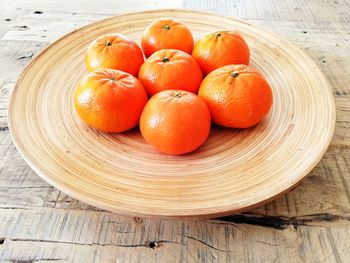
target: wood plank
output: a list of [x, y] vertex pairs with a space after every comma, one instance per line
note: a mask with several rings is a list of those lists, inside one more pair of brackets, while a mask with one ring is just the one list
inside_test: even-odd
[[[2, 8], [0, 17], [0, 55], [1, 59], [0, 67], [0, 262], [82, 262], [230, 262], [234, 261], [273, 262], [347, 262], [350, 257], [349, 197], [350, 177], [349, 129], [350, 93], [349, 86], [350, 74], [349, 27], [350, 3], [346, 1], [288, 0], [276, 1], [234, 0], [206, 1], [192, 0], [183, 2], [186, 8], [207, 10], [246, 19], [282, 35], [307, 52], [318, 65], [326, 76], [333, 89], [337, 107], [337, 121], [335, 134], [330, 148], [320, 163], [300, 185], [287, 195], [267, 205], [244, 214], [229, 217], [219, 220], [197, 221], [164, 220], [128, 218], [97, 210], [59, 192], [38, 177], [25, 163], [11, 141], [7, 126], [7, 102], [16, 78], [29, 59], [15, 60], [31, 51], [34, 56], [48, 44], [62, 34], [91, 21], [129, 10], [130, 1], [110, 3], [106, 0], [100, 4], [89, 0], [83, 3], [65, 0], [55, 4], [41, 0], [30, 1], [16, 0], [10, 2], [0, 1]], [[132, 0], [133, 10], [157, 7], [177, 7], [182, 1], [154, 1], [147, 6], [136, 0]], [[158, 241], [154, 249], [149, 248], [151, 241]], [[27, 30], [17, 26], [29, 26]], [[33, 13], [42, 10], [42, 15]]]
[[337, 243], [337, 247], [333, 247], [330, 240], [335, 237], [339, 240], [345, 240], [350, 237], [350, 229], [346, 227], [331, 228], [315, 226], [311, 228], [304, 226], [287, 226], [283, 231], [274, 228], [243, 224], [223, 224], [219, 221], [196, 221], [141, 219], [123, 217], [106, 212], [77, 211], [57, 209], [47, 209], [34, 210], [12, 209], [4, 213], [0, 209], [0, 232], [5, 241], [0, 247], [0, 260], [39, 260], [47, 258], [70, 262], [75, 258], [84, 259], [92, 263], [95, 253], [100, 262], [109, 262], [119, 257], [126, 258], [132, 262], [143, 262], [143, 258], [150, 262], [216, 262], [238, 260], [256, 261], [254, 255], [259, 254], [259, 262], [270, 262], [274, 261], [283, 262], [318, 261], [336, 262], [337, 257], [345, 259], [349, 252], [347, 243]]
[[225, 15], [238, 17], [244, 19], [255, 19], [273, 21], [296, 21], [319, 22], [329, 22], [327, 23], [340, 22], [349, 23], [350, 19], [350, 13], [345, 11], [350, 10], [350, 5], [348, 1], [324, 1], [312, 0], [308, 1], [302, 0], [295, 1], [285, 0], [281, 0], [277, 2], [272, 0], [259, 1], [255, 0], [247, 0], [243, 1], [237, 0], [222, 0], [212, 1], [190, 0], [184, 0], [184, 8], [202, 10], [219, 13]]
[[18, 7], [14, 8], [8, 8], [7, 5], [9, 3], [1, 3], [4, 2], [0, 0], [1, 9], [0, 16], [0, 39], [12, 28], [14, 24], [14, 20], [17, 20], [21, 15], [25, 13], [25, 9], [24, 11], [23, 9]]
[[0, 4], [4, 10], [3, 15], [14, 10], [23, 10], [27, 13], [30, 13], [37, 16], [50, 12], [70, 13], [99, 14], [112, 15], [120, 13], [165, 8], [181, 8], [183, 4], [183, 0], [155, 0], [151, 1], [143, 0], [114, 1], [106, 0], [102, 0], [98, 2], [91, 0], [86, 0], [83, 4], [78, 1], [63, 0], [59, 2], [55, 3], [42, 0], [33, 0], [29, 1], [21, 0], [13, 0], [9, 1], [1, 0]]
[[63, 35], [75, 29], [104, 18], [109, 17], [109, 15], [85, 14], [62, 13], [58, 12], [46, 12], [42, 14], [35, 16], [32, 14], [26, 14], [15, 20], [10, 30], [3, 36], [2, 40], [34, 41], [41, 42], [52, 42], [56, 40]]
[[12, 90], [14, 86], [14, 82], [13, 81], [5, 80], [1, 80], [0, 78], [0, 129], [3, 133], [4, 132], [8, 131], [7, 122], [7, 112], [9, 97]]
[[5, 86], [3, 89], [2, 99], [3, 101], [4, 97], [8, 98], [14, 86], [13, 84], [23, 69], [31, 59], [48, 45], [37, 42], [21, 41], [12, 41], [0, 40], [0, 53], [2, 57], [2, 62], [0, 65], [0, 78], [2, 81], [0, 85]]

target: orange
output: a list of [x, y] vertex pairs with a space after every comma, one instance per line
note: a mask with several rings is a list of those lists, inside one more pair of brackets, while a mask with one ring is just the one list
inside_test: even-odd
[[97, 70], [90, 73], [82, 79], [75, 91], [74, 98], [75, 107], [80, 117], [90, 126], [105, 132], [122, 132], [135, 127], [138, 123], [143, 108], [147, 101], [147, 94], [141, 82], [130, 74], [118, 70], [108, 69]]
[[202, 39], [198, 40], [193, 49], [192, 56], [196, 59], [205, 75], [209, 74], [212, 71], [220, 67], [231, 64], [243, 64], [248, 65], [250, 57], [250, 52], [247, 44], [240, 34], [236, 32], [228, 31], [220, 31], [212, 33], [205, 35]]
[[131, 74], [137, 76], [139, 69], [144, 61], [143, 54], [139, 46], [134, 42], [125, 36], [118, 34], [109, 34], [100, 37], [93, 41], [88, 48], [85, 56], [85, 60], [88, 71], [92, 71], [98, 69], [107, 69], [107, 68], [120, 70]]
[[269, 111], [272, 104], [273, 96], [272, 91], [267, 81], [257, 70], [245, 65], [228, 65], [213, 71], [205, 77], [202, 83], [198, 94], [207, 104], [210, 110], [212, 119], [215, 123], [226, 127], [237, 128], [247, 128], [256, 124], [265, 117]]
[[141, 45], [146, 57], [148, 57], [158, 50], [165, 49], [176, 49], [181, 50], [187, 53], [191, 54], [193, 48], [194, 42], [193, 37], [189, 29], [183, 24], [179, 22], [169, 18], [163, 18], [154, 21], [146, 28], [142, 36]]
[[200, 68], [195, 59], [190, 55], [180, 50], [166, 49], [156, 52], [144, 62], [139, 72], [138, 78], [143, 84], [147, 90], [148, 94], [152, 95], [163, 90], [172, 89], [186, 90], [195, 93], [198, 91], [202, 78], [202, 73]]
[[178, 155], [188, 153], [195, 150], [205, 142], [209, 134], [211, 121], [210, 118], [210, 113], [204, 101], [196, 95], [187, 91], [177, 90], [167, 90], [158, 93], [151, 98], [146, 105], [142, 113], [140, 121], [140, 127], [142, 135], [146, 141], [154, 146], [155, 148], [164, 153]]

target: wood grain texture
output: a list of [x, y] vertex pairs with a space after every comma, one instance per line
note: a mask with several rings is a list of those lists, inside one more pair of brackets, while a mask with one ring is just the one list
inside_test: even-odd
[[[106, 212], [80, 211], [57, 209], [52, 214], [52, 209], [36, 209], [35, 213], [31, 210], [20, 210], [12, 209], [5, 215], [0, 215], [0, 222], [13, 221], [17, 221], [16, 225], [7, 226], [0, 223], [0, 231], [11, 238], [5, 239], [4, 243], [0, 248], [0, 257], [5, 260], [10, 260], [14, 253], [22, 255], [22, 258], [36, 258], [40, 261], [46, 259], [59, 260], [63, 262], [77, 261], [102, 262], [116, 262], [116, 260], [123, 262], [172, 262], [216, 262], [255, 261], [254, 251], [259, 251], [259, 262], [298, 262], [302, 260], [308, 262], [316, 261], [335, 262], [337, 255], [346, 258], [349, 254], [348, 245], [341, 244], [339, 240], [345, 240], [350, 233], [348, 225], [331, 228], [326, 227], [321, 223], [317, 224], [317, 216], [304, 217], [305, 221], [310, 219], [310, 224], [300, 225], [285, 224], [281, 229], [277, 222], [274, 227], [265, 227], [236, 220], [235, 224], [219, 220], [201, 221], [184, 221], [145, 219], [137, 218], [131, 219]], [[308, 231], [308, 225], [312, 225], [314, 219], [313, 231]], [[28, 251], [29, 244], [33, 250]]]
[[[175, 10], [133, 13], [119, 16], [92, 24], [70, 34], [51, 45], [30, 64], [21, 75], [12, 96], [9, 112], [9, 122], [13, 139], [24, 157], [38, 174], [63, 191], [81, 200], [98, 207], [123, 214], [136, 215], [203, 218], [226, 215], [253, 207], [269, 200], [285, 192], [299, 182], [318, 162], [327, 148], [333, 133], [335, 118], [334, 101], [327, 82], [315, 64], [301, 51], [279, 37], [245, 22], [204, 13]], [[118, 32], [138, 41], [145, 27], [156, 18], [172, 16], [188, 25], [196, 38], [210, 31], [230, 29], [240, 31], [247, 40], [251, 50], [251, 65], [261, 71], [273, 88], [274, 102], [270, 115], [262, 122], [253, 128], [242, 130], [213, 128], [208, 140], [200, 149], [193, 153], [181, 156], [168, 156], [157, 152], [142, 139], [138, 129], [120, 134], [105, 134], [89, 128], [78, 118], [73, 106], [73, 93], [79, 81], [87, 72], [83, 60], [85, 51], [90, 42], [104, 34]]]
[[[141, 219], [150, 230], [131, 233], [117, 233], [118, 229], [105, 227], [80, 232], [81, 224], [86, 224], [95, 218], [101, 222], [105, 218], [113, 217], [116, 227], [124, 229], [135, 224], [134, 219], [100, 211], [97, 216], [89, 212], [95, 209], [54, 189], [34, 173], [23, 160], [13, 144], [7, 126], [7, 110], [8, 98], [14, 86], [14, 82], [26, 63], [34, 58], [50, 41], [38, 41], [42, 35], [39, 30], [32, 31], [36, 38], [29, 41], [26, 34], [17, 34], [16, 39], [3, 41], [1, 37], [11, 30], [18, 30], [14, 25], [27, 25], [31, 31], [32, 25], [40, 23], [41, 31], [57, 38], [72, 28], [67, 21], [75, 21], [74, 16], [81, 14], [76, 28], [90, 22], [84, 20], [84, 15], [96, 20], [129, 10], [116, 0], [104, 6], [93, 1], [75, 2], [63, 0], [57, 5], [44, 1], [33, 0], [29, 1], [1, 1], [3, 10], [0, 14], [0, 68], [0, 178], [0, 187], [12, 188], [12, 195], [0, 195], [0, 262], [117, 262], [159, 262], [163, 262], [165, 254], [168, 262], [348, 262], [349, 254], [350, 227], [345, 218], [350, 214], [349, 188], [350, 184], [350, 146], [349, 118], [350, 106], [349, 83], [350, 79], [349, 22], [346, 16], [350, 14], [349, 1], [310, 1], [298, 0], [264, 1], [264, 6], [257, 0], [235, 1], [227, 0], [215, 1], [185, 1], [185, 8], [198, 9], [239, 17], [278, 33], [305, 51], [318, 65], [332, 87], [336, 103], [337, 115], [336, 129], [330, 147], [321, 161], [300, 185], [286, 195], [266, 205], [245, 213], [238, 223], [222, 220], [194, 221]], [[198, 241], [191, 240], [178, 251], [172, 244], [164, 244], [153, 249], [144, 247], [119, 247], [116, 242], [121, 240], [127, 245], [138, 245], [140, 240], [151, 241], [175, 232], [179, 224], [190, 230], [192, 236], [223, 250], [227, 248], [233, 252], [220, 252]], [[77, 219], [66, 224], [57, 219], [64, 211]], [[33, 57], [18, 63], [16, 55], [26, 52], [34, 52]], [[56, 22], [57, 28], [45, 24], [46, 15]], [[279, 241], [272, 245], [262, 244], [256, 241]], [[103, 242], [104, 237], [115, 244], [107, 246]], [[142, 1], [131, 9], [146, 7]], [[57, 234], [63, 223], [66, 231]], [[94, 236], [99, 236], [92, 246], [90, 241]], [[44, 14], [32, 14], [36, 10], [41, 10]], [[232, 235], [232, 231], [238, 231], [240, 235]], [[300, 224], [296, 231], [293, 224]], [[158, 230], [163, 234], [156, 237]], [[52, 188], [51, 193], [44, 188]], [[53, 218], [48, 225], [48, 218]]]

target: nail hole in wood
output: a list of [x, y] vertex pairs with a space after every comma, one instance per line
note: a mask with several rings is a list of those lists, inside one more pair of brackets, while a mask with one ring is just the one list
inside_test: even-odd
[[43, 14], [43, 12], [41, 11], [35, 11], [32, 13], [37, 14]]
[[135, 223], [141, 223], [145, 220], [143, 218], [135, 217], [133, 219]]
[[153, 249], [155, 249], [158, 245], [159, 244], [155, 241], [150, 241], [149, 243], [149, 247]]
[[308, 32], [306, 31], [302, 31], [302, 33], [306, 34]]

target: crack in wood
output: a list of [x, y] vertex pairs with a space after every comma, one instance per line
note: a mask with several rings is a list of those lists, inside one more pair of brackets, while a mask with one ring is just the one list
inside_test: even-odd
[[[59, 191], [57, 196], [54, 202], [53, 207], [55, 208], [57, 204], [59, 198], [61, 194], [61, 191]], [[51, 200], [51, 202], [52, 202], [52, 201]]]
[[179, 235], [186, 238], [196, 241], [208, 247], [221, 252], [232, 252], [234, 251], [227, 250], [223, 250], [211, 245], [204, 241], [200, 239], [196, 238], [192, 236], [180, 234], [177, 235]]
[[53, 188], [53, 186], [4, 186], [6, 187], [0, 186], [0, 189], [38, 189], [49, 188]]
[[22, 56], [16, 59], [20, 60], [29, 58], [29, 59], [33, 57], [34, 54], [31, 52], [30, 51], [29, 55]]
[[22, 207], [1, 207], [0, 205], [0, 209], [5, 210], [33, 210], [33, 209]]
[[5, 132], [9, 131], [9, 127], [7, 126], [3, 127], [0, 127], [0, 132]]
[[282, 230], [288, 228], [286, 227], [293, 226], [296, 230], [298, 226], [308, 226], [313, 225], [310, 223], [325, 222], [331, 222], [343, 220], [350, 221], [350, 217], [343, 216], [326, 213], [321, 213], [319, 214], [312, 214], [303, 216], [295, 217], [284, 217], [266, 216], [247, 214], [241, 214], [219, 218], [217, 220], [239, 224], [246, 224], [266, 227], [270, 227], [278, 230]]
[[88, 244], [78, 242], [68, 241], [47, 240], [39, 239], [32, 239], [12, 238], [6, 238], [6, 240], [7, 240], [15, 242], [32, 242], [45, 243], [66, 244], [74, 245], [89, 246], [103, 246], [101, 247], [108, 246], [114, 246], [127, 248], [131, 248], [144, 247], [154, 249], [161, 246], [161, 244], [162, 244], [166, 243], [184, 245], [180, 243], [175, 241], [169, 240], [159, 240], [149, 241], [142, 244], [116, 244], [112, 243], [100, 244], [95, 242]]
[[9, 262], [14, 263], [32, 263], [42, 261], [67, 261], [66, 259], [52, 258], [41, 258], [37, 259], [28, 259], [24, 260], [12, 259], [8, 259]]
[[25, 24], [24, 26], [13, 26], [13, 28], [24, 29], [25, 30], [29, 29], [29, 26], [28, 28]]
[[340, 96], [344, 96], [349, 94], [349, 93], [344, 91], [340, 92], [341, 91], [335, 91], [335, 95]]

